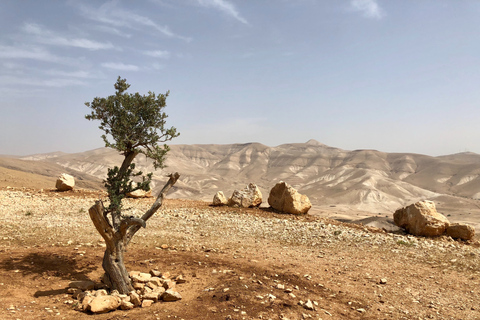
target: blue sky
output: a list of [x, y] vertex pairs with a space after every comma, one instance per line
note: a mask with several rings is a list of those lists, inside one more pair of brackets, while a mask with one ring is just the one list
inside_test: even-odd
[[119, 75], [127, 79], [133, 92], [171, 92], [167, 102], [168, 124], [176, 127], [182, 135], [171, 144], [215, 144], [257, 142], [271, 146], [314, 139], [331, 146], [346, 149], [375, 149], [387, 152], [409, 152], [438, 155], [469, 151], [480, 153], [480, 1], [432, 0], [163, 0], [137, 1], [27, 1], [5, 0], [0, 2], [0, 124], [0, 154], [21, 155], [56, 151], [79, 152], [103, 146], [97, 124], [83, 119], [89, 110], [83, 103], [115, 93], [113, 85]]

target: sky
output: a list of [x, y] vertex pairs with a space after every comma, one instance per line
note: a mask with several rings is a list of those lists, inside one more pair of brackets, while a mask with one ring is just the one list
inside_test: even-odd
[[128, 79], [131, 93], [170, 93], [165, 111], [168, 115], [167, 126], [175, 126], [181, 135], [170, 144], [221, 144], [259, 142], [269, 146], [306, 141], [313, 139], [330, 146], [348, 150], [373, 149], [388, 152], [411, 152], [435, 156], [468, 151], [480, 154], [480, 0], [213, 0], [73, 1], [2, 0], [0, 7], [0, 155], [23, 155], [60, 151], [72, 153], [104, 147], [98, 123], [84, 119], [89, 110], [84, 103], [114, 94], [114, 84], [118, 76]]

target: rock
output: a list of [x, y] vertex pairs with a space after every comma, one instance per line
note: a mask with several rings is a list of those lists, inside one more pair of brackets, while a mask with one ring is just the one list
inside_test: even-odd
[[68, 174], [64, 173], [58, 177], [58, 178], [56, 182], [56, 189], [59, 191], [66, 191], [71, 190], [73, 189], [75, 185], [75, 181], [74, 177]]
[[145, 283], [133, 282], [133, 288], [136, 290], [143, 290], [145, 286]]
[[181, 284], [186, 282], [186, 281], [183, 277], [182, 275], [177, 275], [179, 276], [175, 277], [174, 281], [178, 284]]
[[130, 310], [134, 308], [135, 307], [133, 303], [123, 300], [122, 300], [120, 305], [120, 309], [123, 310]]
[[315, 310], [315, 308], [311, 300], [309, 298], [306, 303], [302, 306], [306, 309], [309, 310]]
[[96, 284], [92, 281], [84, 280], [86, 281], [74, 281], [69, 283], [69, 288], [79, 289], [83, 291], [90, 290], [94, 289], [95, 285]]
[[104, 289], [99, 289], [101, 290], [97, 290], [94, 294], [95, 297], [104, 296], [108, 295], [108, 292]]
[[176, 283], [173, 281], [169, 279], [165, 280], [164, 279], [163, 286], [166, 290], [170, 289], [174, 289], [176, 287]]
[[177, 301], [182, 299], [181, 295], [177, 292], [172, 290], [166, 290], [161, 296], [161, 300], [168, 302]]
[[121, 303], [121, 299], [120, 298], [115, 296], [106, 295], [104, 296], [100, 296], [96, 297], [90, 302], [89, 307], [90, 311], [94, 313], [105, 313], [110, 311], [115, 310], [119, 307]]
[[463, 224], [454, 223], [450, 225], [449, 225], [446, 230], [447, 235], [455, 239], [470, 240], [475, 236], [475, 228], [469, 225]]
[[434, 202], [426, 200], [423, 200], [403, 208], [397, 210], [394, 214], [394, 221], [396, 225], [402, 228], [405, 228], [407, 232], [414, 235], [431, 237], [443, 234], [450, 223], [446, 217], [436, 211]]
[[163, 286], [164, 280], [161, 279], [157, 277], [152, 277], [147, 284], [147, 285], [153, 289], [157, 288], [155, 287], [159, 287]]
[[274, 209], [283, 212], [293, 214], [306, 214], [311, 207], [311, 203], [308, 197], [305, 195], [300, 194], [297, 190], [285, 182], [282, 181], [278, 183], [271, 189], [268, 200], [269, 205]]
[[130, 273], [130, 278], [131, 278], [133, 282], [144, 283], [145, 283], [149, 282], [152, 277], [150, 273], [132, 273], [131, 275]]
[[134, 304], [135, 306], [139, 306], [143, 303], [142, 302], [139, 295], [134, 291], [129, 292], [130, 302]]
[[[153, 292], [145, 293], [142, 298], [143, 298], [145, 302], [145, 299], [152, 300], [153, 302], [157, 302], [159, 297], [157, 296], [159, 296], [158, 292], [152, 291]], [[143, 308], [143, 305], [142, 306]]]
[[228, 206], [235, 207], [241, 207], [245, 208], [252, 207], [259, 207], [262, 202], [262, 195], [259, 189], [254, 183], [250, 183], [245, 189], [241, 190], [235, 190], [232, 195], [228, 202]]
[[150, 275], [151, 273], [152, 277], [160, 277], [162, 273], [158, 270], [152, 270], [154, 269], [150, 270]]
[[146, 191], [139, 189], [132, 192], [127, 193], [126, 196], [130, 198], [138, 199], [143, 198], [151, 198], [152, 196], [152, 190]]
[[143, 299], [141, 306], [142, 308], [149, 307], [154, 303], [154, 301], [149, 299], [145, 299], [144, 301]]
[[88, 295], [86, 296], [85, 296], [81, 302], [83, 311], [84, 310], [87, 311], [89, 310], [89, 306], [91, 302], [92, 302], [95, 297]]
[[215, 195], [213, 199], [213, 203], [211, 203], [215, 206], [218, 206], [227, 205], [228, 202], [223, 192], [222, 191], [218, 191]]

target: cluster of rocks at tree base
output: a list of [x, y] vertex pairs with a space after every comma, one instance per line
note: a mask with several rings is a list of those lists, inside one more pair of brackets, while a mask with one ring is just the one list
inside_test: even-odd
[[404, 229], [409, 233], [413, 235], [431, 237], [443, 235], [445, 233], [453, 238], [465, 240], [469, 240], [473, 238], [475, 234], [475, 229], [469, 225], [459, 224], [451, 224], [445, 216], [437, 212], [433, 201], [423, 200], [397, 210], [394, 214], [394, 221], [396, 225]]
[[276, 210], [287, 213], [294, 214], [306, 214], [312, 206], [312, 205], [308, 197], [297, 192], [298, 191], [286, 182], [280, 181], [271, 189], [268, 200], [269, 205]]
[[180, 275], [172, 279], [168, 272], [162, 274], [157, 270], [151, 270], [150, 273], [144, 273], [137, 271], [133, 271], [129, 273], [134, 289], [128, 294], [120, 294], [115, 290], [108, 294], [107, 287], [104, 283], [97, 284], [92, 281], [75, 281], [70, 283], [68, 291], [77, 302], [77, 310], [82, 311], [96, 313], [106, 313], [117, 309], [128, 310], [138, 307], [147, 307], [159, 301], [170, 302], [182, 299], [180, 293], [176, 291], [176, 285], [185, 282], [184, 278]]
[[63, 173], [57, 178], [56, 185], [56, 189], [59, 191], [66, 191], [73, 190], [73, 189], [75, 185], [75, 181], [74, 177], [68, 174], [64, 173]]

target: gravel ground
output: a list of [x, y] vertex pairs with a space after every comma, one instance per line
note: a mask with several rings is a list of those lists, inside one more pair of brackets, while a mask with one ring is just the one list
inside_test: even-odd
[[[303, 319], [309, 315], [316, 319], [479, 319], [480, 250], [477, 242], [457, 242], [448, 237], [430, 239], [390, 233], [377, 229], [348, 224], [308, 215], [298, 217], [274, 213], [267, 209], [240, 209], [211, 207], [205, 202], [167, 199], [159, 212], [147, 222], [147, 228], [138, 232], [132, 243], [132, 248], [153, 252], [163, 247], [180, 255], [192, 255], [202, 268], [213, 260], [217, 263], [234, 264], [238, 268], [251, 267], [248, 272], [260, 274], [267, 269], [298, 283], [308, 281], [307, 287], [311, 297], [323, 302], [314, 313], [306, 314], [298, 310], [296, 301], [291, 308], [266, 309], [243, 319], [269, 319]], [[88, 209], [98, 198], [105, 198], [104, 194], [85, 190], [60, 193], [49, 190], [41, 190], [4, 188], [0, 193], [0, 248], [6, 251], [24, 247], [30, 250], [39, 246], [101, 252], [104, 244], [89, 218]], [[125, 200], [126, 215], [139, 215], [151, 205], [153, 199]], [[207, 318], [225, 319], [229, 315], [217, 312]], [[252, 304], [250, 310], [256, 310]]]

